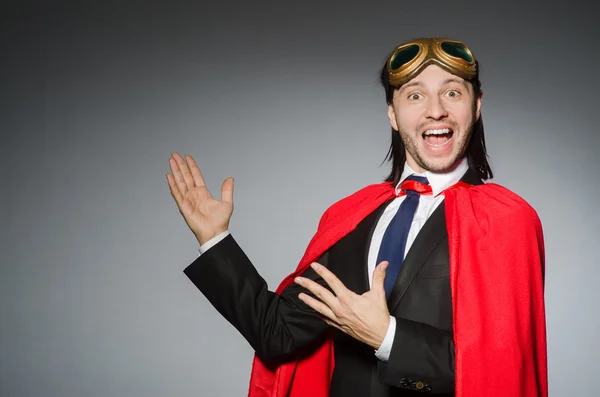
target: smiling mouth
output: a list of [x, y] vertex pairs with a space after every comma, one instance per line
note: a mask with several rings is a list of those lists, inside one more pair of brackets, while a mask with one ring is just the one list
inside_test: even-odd
[[444, 128], [442, 129], [430, 129], [425, 131], [422, 135], [424, 140], [427, 145], [434, 147], [439, 147], [447, 145], [452, 139], [454, 133], [452, 129], [448, 128]]

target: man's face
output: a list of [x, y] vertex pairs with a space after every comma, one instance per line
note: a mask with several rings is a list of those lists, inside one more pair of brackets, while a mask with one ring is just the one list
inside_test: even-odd
[[476, 98], [471, 84], [463, 79], [452, 74], [435, 65], [429, 65], [421, 73], [394, 92], [392, 105], [389, 105], [388, 116], [392, 127], [399, 132], [406, 148], [406, 156], [408, 165], [417, 172], [429, 171], [442, 172], [450, 170], [455, 163], [465, 155], [473, 125], [480, 117], [481, 95]]

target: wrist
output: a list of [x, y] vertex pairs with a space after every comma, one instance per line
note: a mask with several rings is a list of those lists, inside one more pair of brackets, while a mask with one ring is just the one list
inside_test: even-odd
[[378, 344], [376, 348], [377, 349], [379, 349], [383, 343], [387, 334], [389, 330], [390, 324], [390, 316], [388, 315], [384, 323], [380, 329], [380, 331], [378, 337]]
[[389, 324], [384, 338], [382, 342], [375, 352], [375, 356], [380, 360], [384, 362], [388, 361], [394, 341], [396, 328], [396, 320], [393, 316], [389, 316]]
[[[227, 228], [222, 230], [221, 232], [220, 230], [215, 233], [209, 234], [193, 234], [196, 236], [196, 240], [197, 240], [201, 247], [207, 244], [216, 239], [220, 236], [222, 236], [228, 232]], [[219, 240], [223, 239], [221, 238], [222, 239], [217, 239]]]
[[388, 316], [385, 320], [381, 322], [379, 326], [377, 328], [375, 336], [374, 334], [373, 343], [372, 342], [371, 345], [375, 350], [379, 350], [384, 341], [387, 334], [389, 330], [390, 322], [390, 317]]
[[215, 231], [215, 232], [208, 234], [195, 234], [195, 236], [200, 246], [201, 246], [223, 233], [227, 231], [227, 228], [223, 228], [225, 229]]
[[211, 241], [209, 240], [215, 236], [204, 235], [201, 235], [197, 234], [195, 236], [200, 246], [204, 245], [206, 242]]

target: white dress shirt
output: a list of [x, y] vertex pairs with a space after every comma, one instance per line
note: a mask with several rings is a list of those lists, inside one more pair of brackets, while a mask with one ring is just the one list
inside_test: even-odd
[[[421, 195], [417, 209], [408, 234], [405, 251], [405, 257], [421, 229], [429, 217], [444, 199], [442, 191], [458, 182], [468, 169], [467, 159], [463, 157], [449, 173], [435, 173], [428, 171], [416, 174], [406, 162], [400, 180], [395, 190], [399, 194], [402, 181], [412, 175], [426, 177], [432, 189], [432, 195]], [[379, 251], [385, 231], [398, 210], [406, 195], [393, 199], [387, 206], [379, 219], [374, 231], [369, 248], [367, 262], [370, 288], [372, 285], [372, 276], [375, 269]], [[384, 339], [380, 347], [375, 353], [378, 359], [387, 362], [392, 348], [396, 327], [396, 319], [390, 315], [390, 323]], [[201, 255], [229, 235], [229, 231], [225, 231], [200, 246], [199, 253]]]

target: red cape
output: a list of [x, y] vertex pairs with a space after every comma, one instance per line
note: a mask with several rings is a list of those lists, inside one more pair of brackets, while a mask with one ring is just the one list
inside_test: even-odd
[[[547, 370], [544, 295], [544, 250], [541, 224], [535, 211], [519, 196], [495, 183], [446, 190], [444, 201], [449, 242], [451, 291], [452, 295], [455, 353], [455, 396], [460, 397], [547, 397]], [[328, 340], [309, 357], [271, 368], [255, 355], [250, 382], [249, 397], [328, 397], [330, 381], [334, 366], [332, 341]], [[331, 206], [321, 218], [318, 228], [295, 272], [283, 280], [275, 292], [280, 293], [286, 287], [314, 261], [357, 226], [366, 216], [396, 194], [390, 182], [368, 186]]]

